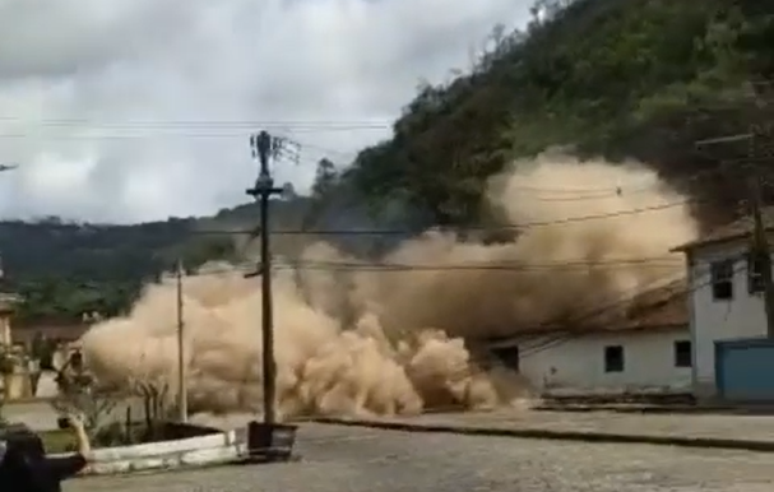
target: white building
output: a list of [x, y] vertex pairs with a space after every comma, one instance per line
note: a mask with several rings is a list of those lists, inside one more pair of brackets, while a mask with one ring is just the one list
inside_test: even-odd
[[[752, 228], [750, 219], [743, 219], [713, 232], [700, 240], [681, 246], [675, 250], [686, 253], [689, 275], [689, 309], [691, 334], [694, 350], [693, 357], [695, 362], [692, 377], [695, 396], [702, 398], [719, 396], [717, 386], [718, 342], [766, 337], [766, 319], [763, 298], [763, 286], [760, 268], [750, 254], [752, 241], [750, 232]], [[743, 358], [751, 356], [749, 350]], [[750, 379], [743, 375], [741, 379]]]
[[542, 396], [573, 396], [660, 393], [690, 393], [692, 378], [692, 346], [688, 324], [688, 315], [685, 285], [682, 282], [648, 292], [638, 297], [624, 319], [613, 320], [590, 320], [583, 326], [547, 328], [522, 333], [518, 337], [491, 343], [489, 349], [510, 367], [517, 370]]

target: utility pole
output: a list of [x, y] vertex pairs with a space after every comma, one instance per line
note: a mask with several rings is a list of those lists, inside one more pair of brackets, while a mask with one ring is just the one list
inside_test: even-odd
[[177, 333], [178, 355], [178, 383], [179, 387], [178, 396], [178, 402], [179, 418], [181, 422], [186, 423], [188, 419], [187, 396], [187, 370], [185, 359], [185, 333], [183, 287], [183, 281], [184, 271], [182, 261], [178, 259], [176, 270], [177, 311]]
[[274, 347], [271, 262], [270, 243], [269, 214], [270, 196], [283, 194], [285, 189], [275, 187], [269, 168], [269, 160], [279, 154], [282, 141], [271, 136], [265, 131], [261, 131], [258, 135], [251, 135], [250, 142], [253, 158], [259, 159], [260, 169], [254, 188], [246, 190], [247, 194], [259, 200], [260, 206], [260, 242], [261, 252], [259, 272], [262, 280], [262, 370], [264, 422], [268, 427], [275, 423], [276, 375], [276, 364], [274, 354]]
[[[768, 338], [774, 338], [774, 275], [772, 268], [771, 250], [768, 239], [766, 222], [764, 218], [763, 179], [760, 175], [750, 179], [748, 185], [750, 200], [750, 211], [753, 221], [751, 257], [754, 262], [749, 267], [755, 266], [760, 270], [761, 280], [763, 284], [764, 305], [767, 327], [767, 334]], [[758, 143], [762, 135], [760, 129], [751, 124], [747, 133], [704, 140], [695, 143], [697, 148], [719, 144], [731, 144], [747, 142], [747, 159], [754, 164], [762, 157], [768, 157], [760, 155]]]
[[[753, 220], [753, 257], [759, 269], [764, 290], [764, 303], [767, 326], [767, 334], [768, 338], [774, 338], [774, 280], [772, 270], [771, 250], [768, 239], [766, 222], [763, 216], [763, 179], [760, 175], [750, 180], [751, 209]], [[752, 160], [758, 158], [758, 151], [757, 140], [760, 136], [753, 131], [750, 140], [749, 155]]]

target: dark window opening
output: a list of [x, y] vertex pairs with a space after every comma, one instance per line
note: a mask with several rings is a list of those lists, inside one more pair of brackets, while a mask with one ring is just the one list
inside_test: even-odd
[[712, 263], [710, 268], [713, 299], [718, 300], [731, 300], [733, 297], [733, 288], [734, 266], [733, 260], [723, 260]]
[[623, 372], [624, 368], [624, 351], [622, 346], [607, 346], [604, 353], [605, 359], [605, 372]]
[[747, 261], [747, 269], [748, 291], [751, 294], [756, 294], [764, 291], [763, 272], [763, 263], [760, 258], [753, 254], [749, 254]]
[[519, 372], [520, 366], [520, 354], [518, 346], [512, 346], [510, 347], [493, 349], [492, 352], [499, 361], [508, 368], [516, 372]]
[[692, 367], [692, 347], [690, 341], [676, 341], [674, 344], [674, 363], [675, 367]]

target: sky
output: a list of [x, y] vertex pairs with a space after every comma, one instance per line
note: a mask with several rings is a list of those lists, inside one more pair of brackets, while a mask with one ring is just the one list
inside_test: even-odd
[[279, 183], [291, 182], [300, 193], [309, 188], [317, 161], [326, 156], [339, 165], [350, 163], [359, 149], [390, 136], [390, 125], [413, 96], [421, 79], [436, 83], [451, 79], [452, 69], [467, 70], [474, 55], [484, 49], [487, 36], [498, 23], [517, 28], [528, 22], [530, 0], [0, 0], [0, 163], [17, 163], [18, 170], [0, 173], [0, 218], [30, 219], [55, 215], [71, 220], [122, 223], [213, 214], [220, 209], [248, 201], [244, 191], [254, 180], [258, 171], [249, 151], [249, 135], [262, 129], [300, 144], [297, 163], [289, 159], [275, 163], [274, 174]]

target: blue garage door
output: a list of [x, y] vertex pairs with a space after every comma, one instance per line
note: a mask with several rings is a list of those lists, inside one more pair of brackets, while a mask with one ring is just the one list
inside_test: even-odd
[[774, 402], [774, 340], [768, 339], [749, 339], [745, 340], [722, 341], [716, 342], [716, 380], [719, 396], [724, 399], [734, 401], [761, 402]]

